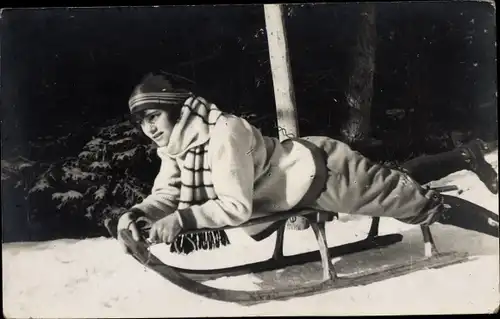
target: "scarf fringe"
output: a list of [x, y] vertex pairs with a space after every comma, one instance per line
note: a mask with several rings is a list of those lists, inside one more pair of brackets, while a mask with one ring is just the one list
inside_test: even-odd
[[223, 246], [231, 245], [230, 244], [229, 238], [224, 230], [214, 230], [216, 231], [211, 231], [199, 233], [180, 235], [176, 238], [174, 242], [170, 247], [170, 252], [180, 254], [188, 254], [194, 251], [203, 250], [211, 250], [219, 248]]
[[[219, 248], [222, 246], [227, 246], [231, 244], [225, 230], [215, 230], [211, 231], [188, 234], [179, 234], [170, 246], [170, 252], [180, 254], [184, 254], [186, 255], [194, 251], [203, 250], [211, 250]], [[148, 218], [139, 217], [136, 222], [142, 236], [147, 238], [152, 224]], [[110, 221], [107, 221], [105, 225], [112, 236], [116, 237], [116, 229], [115, 229], [113, 233]], [[117, 220], [114, 226], [116, 228]]]

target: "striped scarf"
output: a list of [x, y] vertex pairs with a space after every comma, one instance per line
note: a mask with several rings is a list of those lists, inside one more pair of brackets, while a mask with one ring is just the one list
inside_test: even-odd
[[[178, 210], [184, 209], [194, 205], [200, 205], [209, 200], [217, 199], [212, 181], [207, 148], [209, 143], [211, 130], [222, 113], [214, 104], [209, 103], [201, 97], [189, 97], [182, 108], [180, 119], [174, 127], [168, 145], [160, 151], [164, 152], [169, 156], [178, 159], [181, 163], [181, 185]], [[171, 246], [171, 252], [188, 253], [194, 250], [203, 249], [213, 249], [230, 243], [224, 231], [211, 231], [195, 234], [180, 235]]]
[[207, 143], [204, 144], [190, 149], [189, 148], [183, 161], [183, 166], [181, 170], [181, 188], [178, 208], [179, 210], [187, 208], [193, 205], [199, 205], [208, 200], [217, 199], [212, 182], [211, 171], [208, 165], [208, 158]]

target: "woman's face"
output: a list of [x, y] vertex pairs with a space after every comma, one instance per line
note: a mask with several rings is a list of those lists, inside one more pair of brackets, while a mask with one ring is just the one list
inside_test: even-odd
[[156, 143], [158, 147], [162, 147], [167, 146], [173, 129], [173, 124], [169, 121], [167, 112], [163, 110], [155, 109], [149, 109], [145, 111], [145, 112], [141, 122], [140, 121], [141, 127], [146, 136]]

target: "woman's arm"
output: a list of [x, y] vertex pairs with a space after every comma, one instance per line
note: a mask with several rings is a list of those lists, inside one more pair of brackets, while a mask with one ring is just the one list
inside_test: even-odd
[[232, 116], [225, 116], [220, 118], [213, 130], [210, 143], [212, 180], [217, 199], [210, 200], [201, 205], [195, 205], [177, 212], [181, 221], [183, 228], [187, 229], [208, 228], [217, 228], [228, 225], [238, 225], [246, 221], [251, 217], [253, 200], [254, 166], [252, 151], [254, 144], [254, 138], [252, 129], [248, 123], [242, 119]]
[[154, 221], [158, 220], [174, 212], [178, 205], [178, 200], [180, 192], [180, 171], [176, 161], [166, 156], [161, 156], [161, 164], [159, 172], [154, 182], [151, 194], [140, 203], [133, 206], [129, 211], [140, 214], [144, 214]]

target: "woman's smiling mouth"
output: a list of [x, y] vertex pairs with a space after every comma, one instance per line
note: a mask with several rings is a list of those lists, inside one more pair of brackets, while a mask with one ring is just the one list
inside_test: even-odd
[[163, 135], [163, 132], [158, 132], [160, 133], [156, 133], [153, 137], [153, 139], [157, 139]]

